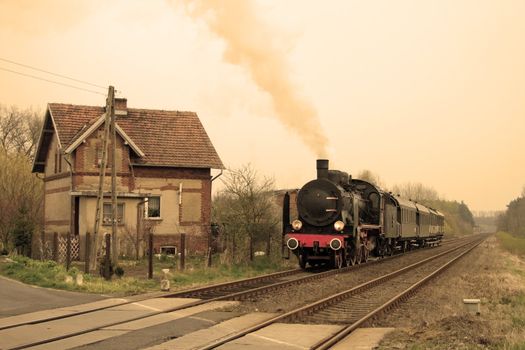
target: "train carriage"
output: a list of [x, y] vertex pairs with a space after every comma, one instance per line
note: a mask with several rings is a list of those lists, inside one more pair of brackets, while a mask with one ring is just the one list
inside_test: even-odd
[[418, 237], [426, 237], [430, 236], [430, 227], [431, 213], [430, 208], [427, 207], [418, 203], [416, 203], [417, 211], [417, 215]]

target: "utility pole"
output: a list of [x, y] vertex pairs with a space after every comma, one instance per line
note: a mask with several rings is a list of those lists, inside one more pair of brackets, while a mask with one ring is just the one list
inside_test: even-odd
[[96, 206], [94, 230], [93, 235], [91, 238], [89, 269], [91, 273], [97, 270], [98, 245], [99, 231], [102, 212], [104, 180], [107, 162], [107, 152], [109, 136], [111, 116], [114, 114], [114, 87], [109, 85], [108, 92], [108, 96], [106, 102], [105, 122], [101, 162], [99, 176], [99, 182]]
[[111, 131], [112, 135], [111, 144], [112, 144], [111, 151], [111, 162], [112, 166], [111, 181], [112, 205], [112, 233], [111, 237], [112, 251], [112, 258], [111, 260], [115, 268], [118, 263], [118, 242], [117, 223], [118, 211], [117, 202], [116, 179], [116, 168], [117, 170], [116, 161], [116, 117], [113, 105], [113, 109], [111, 115]]

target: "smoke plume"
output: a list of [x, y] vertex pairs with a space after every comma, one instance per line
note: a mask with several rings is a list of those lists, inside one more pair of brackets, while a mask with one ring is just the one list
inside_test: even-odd
[[326, 157], [327, 139], [322, 130], [316, 110], [310, 103], [299, 96], [288, 77], [287, 63], [283, 52], [271, 43], [276, 41], [270, 30], [258, 17], [249, 0], [185, 0], [186, 10], [192, 17], [204, 19], [210, 30], [224, 40], [226, 44], [224, 59], [229, 63], [241, 66], [247, 69], [256, 85], [271, 96], [276, 113], [280, 121], [287, 127], [297, 133], [305, 144], [320, 157]]

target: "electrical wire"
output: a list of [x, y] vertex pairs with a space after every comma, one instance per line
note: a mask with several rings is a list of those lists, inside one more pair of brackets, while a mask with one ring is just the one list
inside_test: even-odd
[[[0, 70], [2, 70], [16, 74], [47, 82], [72, 88], [101, 95], [106, 97], [106, 94], [101, 92], [88, 89], [76, 86], [69, 84], [56, 81], [44, 78], [29, 74], [20, 72], [5, 68], [1, 67], [0, 66]], [[52, 74], [58, 76], [60, 76], [56, 74]]]
[[106, 89], [107, 87], [95, 84], [81, 80], [69, 77], [61, 74], [55, 73], [45, 70], [29, 65], [24, 64], [10, 60], [0, 57], [0, 61], [2, 61], [17, 65], [23, 67], [31, 69], [48, 74], [80, 83], [88, 85], [99, 88]]

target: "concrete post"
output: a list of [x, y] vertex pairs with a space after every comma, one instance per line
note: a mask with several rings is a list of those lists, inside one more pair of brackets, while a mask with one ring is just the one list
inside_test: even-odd
[[67, 235], [66, 255], [66, 270], [68, 271], [70, 267], [71, 261], [71, 243], [72, 245], [71, 238], [71, 232], [68, 232]]
[[53, 260], [56, 262], [58, 262], [58, 232], [54, 232], [53, 237]]
[[151, 231], [148, 236], [148, 279], [152, 279], [153, 277], [153, 242], [154, 244], [153, 234]]
[[105, 235], [105, 250], [104, 273], [104, 277], [106, 280], [110, 280], [111, 278], [111, 237], [112, 239], [111, 234], [107, 233]]
[[87, 275], [90, 271], [90, 256], [91, 250], [90, 246], [91, 242], [91, 234], [88, 232], [86, 232], [85, 243], [85, 266], [84, 271]]
[[181, 235], [180, 242], [180, 270], [184, 270], [185, 268], [185, 254], [186, 248], [185, 250], [186, 240], [186, 236], [183, 232]]

